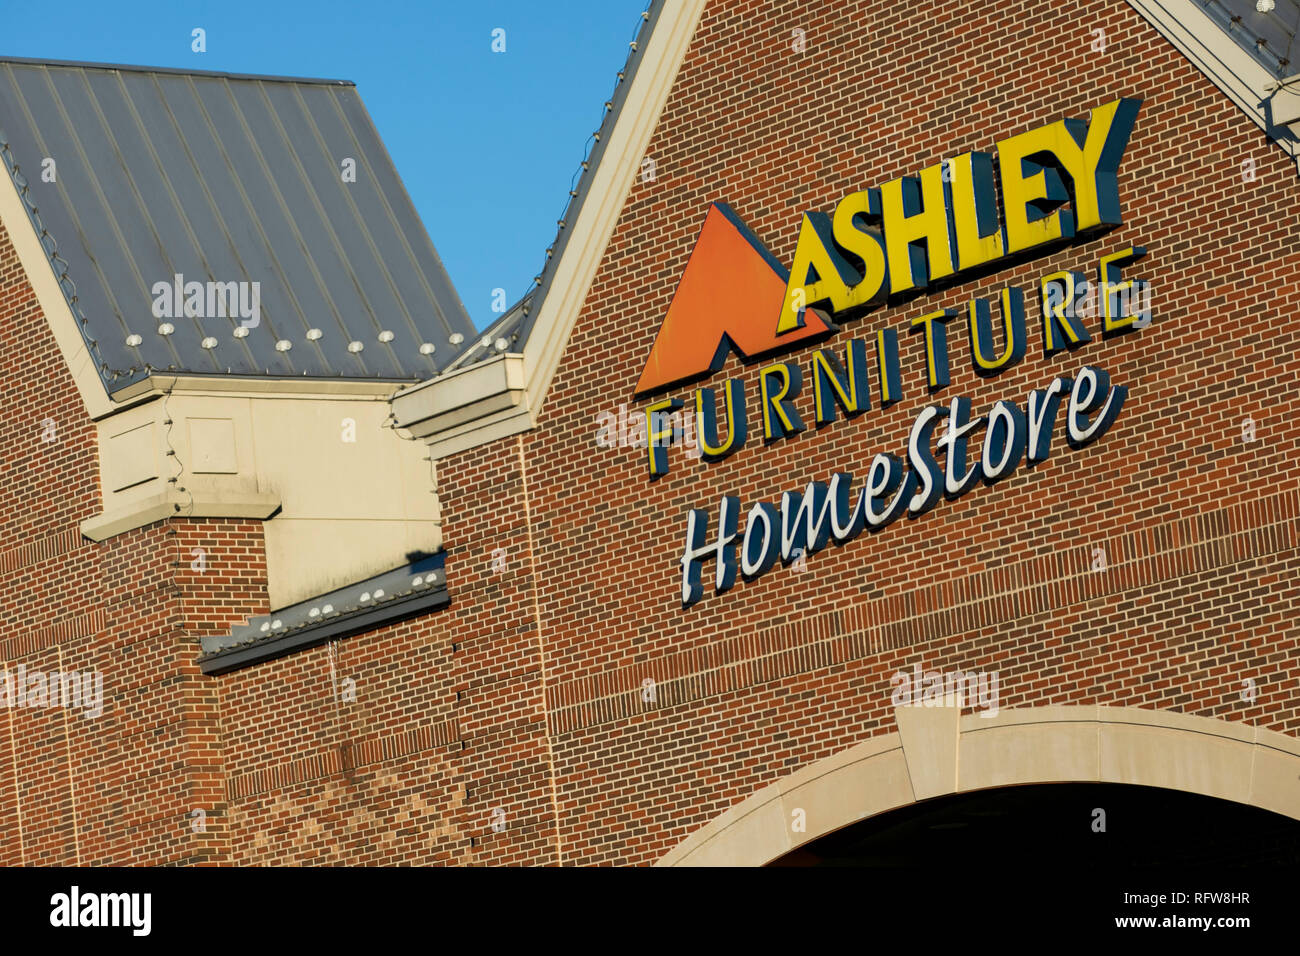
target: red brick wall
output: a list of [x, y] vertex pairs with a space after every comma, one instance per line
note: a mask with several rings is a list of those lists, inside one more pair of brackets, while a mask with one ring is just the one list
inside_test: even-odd
[[[566, 863], [649, 863], [737, 801], [801, 766], [894, 727], [888, 677], [901, 668], [998, 670], [1002, 707], [1091, 702], [1202, 714], [1297, 733], [1300, 652], [1295, 429], [1300, 301], [1300, 185], [1293, 162], [1125, 4], [968, 3], [939, 18], [925, 5], [714, 3], [703, 20], [649, 148], [658, 178], [634, 186], [546, 403], [544, 427], [525, 437], [536, 505], [541, 614], [551, 667], [546, 677]], [[710, 202], [727, 200], [781, 261], [791, 262], [801, 213], [971, 149], [991, 151], [999, 140], [1122, 97], [1145, 99], [1120, 175], [1125, 225], [1103, 237], [847, 324], [834, 346], [887, 325], [900, 330], [904, 397], [897, 405], [763, 448], [756, 372], [731, 360], [713, 384], [739, 374], [748, 384], [750, 443], [727, 461], [707, 466], [670, 450], [671, 474], [651, 485], [639, 449], [593, 450], [596, 413], [633, 402], [632, 390]], [[706, 508], [715, 527], [718, 496], [738, 493], [745, 508], [844, 469], [861, 477], [876, 452], [903, 454], [914, 414], [929, 401], [968, 395], [978, 415], [999, 399], [1015, 400], [1086, 363], [1101, 366], [1130, 393], [1116, 425], [1092, 447], [1072, 452], [1057, 432], [1051, 459], [1004, 482], [810, 557], [804, 574], [781, 568], [719, 596], [706, 581], [703, 601], [682, 611], [676, 592], [687, 508]], [[1091, 345], [1044, 359], [1035, 293], [1038, 277], [1066, 267], [1094, 275], [1097, 257], [1133, 244], [1150, 254], [1129, 272], [1153, 281], [1155, 319], [1150, 328], [1104, 342], [1093, 319]], [[988, 381], [972, 374], [964, 327], [950, 324], [951, 387], [927, 397], [920, 338], [906, 333], [910, 318], [996, 293], [1006, 283], [1027, 288], [1029, 352], [1017, 367]], [[642, 704], [636, 691], [645, 676], [658, 681], [656, 705]], [[1105, 548], [1108, 570], [1089, 571], [1093, 548]], [[1260, 687], [1254, 704], [1239, 699], [1245, 677]], [[1254, 419], [1259, 440], [1244, 444], [1240, 421]], [[792, 51], [793, 29], [806, 30], [807, 52]], [[1093, 52], [1094, 29], [1105, 30], [1106, 53]], [[796, 407], [812, 422], [808, 386]], [[1254, 160], [1256, 180], [1242, 181], [1243, 160]], [[788, 358], [807, 369], [808, 349]]]
[[[266, 607], [258, 523], [172, 520], [93, 547], [70, 536], [51, 557], [14, 550], [98, 511], [93, 435], [7, 245], [0, 260], [5, 373], [4, 596], [6, 660], [94, 659], [106, 672], [105, 728], [63, 731], [59, 713], [11, 712], [0, 719], [20, 744], [0, 766], [1, 862], [451, 863], [650, 863], [722, 811], [773, 780], [894, 726], [888, 677], [901, 668], [998, 670], [1002, 707], [1096, 703], [1174, 710], [1300, 733], [1300, 570], [1295, 417], [1300, 298], [1300, 183], [1293, 163], [1127, 5], [969, 2], [940, 17], [926, 5], [714, 2], [701, 24], [650, 146], [658, 179], [634, 185], [535, 429], [438, 463], [451, 606], [426, 617], [211, 679], [196, 675], [197, 638]], [[731, 361], [714, 383], [739, 374], [749, 387], [750, 445], [721, 464], [703, 465], [671, 449], [672, 473], [651, 485], [639, 449], [596, 447], [596, 414], [636, 403], [631, 392], [710, 202], [727, 200], [780, 260], [790, 262], [801, 213], [968, 150], [992, 151], [998, 140], [1121, 97], [1145, 99], [1119, 175], [1125, 224], [1108, 235], [848, 324], [833, 346], [886, 325], [900, 330], [904, 395], [899, 404], [764, 448], [758, 436], [757, 371]], [[1130, 390], [1119, 420], [1095, 445], [1073, 452], [1058, 428], [1050, 461], [810, 559], [803, 574], [783, 568], [682, 610], [677, 571], [687, 512], [734, 492], [746, 507], [845, 469], [860, 477], [876, 452], [899, 454], [920, 406], [964, 394], [979, 415], [998, 399], [1014, 400], [1087, 362]], [[1045, 359], [1033, 289], [1040, 276], [1066, 267], [1093, 274], [1097, 257], [1136, 243], [1150, 252], [1130, 273], [1153, 281], [1155, 320], [1148, 329], [1092, 344]], [[932, 398], [925, 393], [919, 339], [905, 333], [911, 317], [995, 293], [1006, 283], [1027, 288], [1029, 352], [1016, 368], [986, 381], [971, 373], [964, 327], [950, 326], [952, 385]], [[61, 447], [36, 445], [39, 418], [68, 419]], [[54, 624], [89, 614], [84, 635], [56, 638]], [[205, 547], [209, 571], [190, 570], [191, 548]], [[658, 682], [653, 706], [638, 695], [644, 677]], [[205, 808], [207, 830], [193, 833], [187, 814]], [[1240, 421], [1254, 419], [1259, 440], [1243, 443]], [[1253, 704], [1237, 693], [1247, 677], [1260, 688]], [[1088, 570], [1096, 547], [1106, 550], [1106, 572]], [[13, 834], [19, 792], [24, 814], [21, 847]], [[806, 52], [790, 49], [793, 29], [806, 30]], [[1105, 30], [1106, 53], [1094, 53], [1094, 29]], [[796, 403], [810, 422], [810, 393]]]
[[[265, 568], [258, 522], [166, 521], [96, 544], [81, 536], [78, 524], [101, 511], [96, 433], [16, 256], [7, 231], [0, 227], [0, 365], [6, 385], [0, 395], [0, 581], [0, 659], [9, 673], [99, 672], [102, 682], [102, 713], [93, 717], [84, 708], [0, 707], [0, 862], [9, 865], [179, 863], [229, 859], [229, 845], [219, 815], [199, 834], [188, 816], [195, 807], [220, 807], [225, 795], [218, 729], [218, 684], [200, 676], [196, 662], [199, 635], [208, 629], [226, 629], [250, 609], [265, 610]], [[202, 577], [191, 570], [192, 548], [203, 544], [209, 567]], [[228, 549], [253, 541], [255, 547], [236, 560]]]
[[[541, 681], [518, 439], [508, 439], [467, 457], [441, 477], [448, 581], [453, 581], [453, 606], [429, 616], [238, 671], [214, 680], [220, 684], [236, 863], [378, 864], [402, 862], [523, 863], [554, 862], [556, 838], [542, 704]], [[493, 573], [493, 550], [504, 548], [505, 573]], [[504, 830], [491, 830], [495, 809], [504, 811]], [[344, 681], [353, 681], [355, 700], [346, 699]]]

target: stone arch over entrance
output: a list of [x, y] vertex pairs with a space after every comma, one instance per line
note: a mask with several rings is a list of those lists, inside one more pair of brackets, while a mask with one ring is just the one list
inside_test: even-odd
[[[768, 785], [708, 823], [660, 859], [656, 865], [762, 866], [831, 832], [876, 815], [939, 796], [1007, 786], [1061, 782], [1122, 783], [1184, 791], [1249, 805], [1300, 820], [1300, 739], [1247, 724], [1139, 708], [1092, 705], [1005, 709], [990, 717], [977, 712], [963, 716], [957, 707], [901, 707], [896, 710], [899, 730], [870, 739]], [[803, 811], [804, 831], [791, 829], [797, 810]]]

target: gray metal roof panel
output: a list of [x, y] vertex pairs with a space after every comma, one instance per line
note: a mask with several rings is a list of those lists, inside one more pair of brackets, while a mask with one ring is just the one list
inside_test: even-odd
[[[455, 332], [471, 343], [476, 333], [354, 87], [335, 81], [301, 81], [74, 64], [49, 64], [0, 59], [0, 122], [6, 165], [27, 200], [59, 274], [66, 268], [64, 287], [110, 393], [160, 370], [206, 374], [423, 379], [445, 367], [462, 348], [448, 343]], [[235, 338], [240, 316], [153, 316], [155, 283], [171, 283], [178, 273], [188, 283], [259, 283], [260, 322]], [[44, 183], [39, 175], [46, 156], [56, 159], [57, 181]], [[356, 182], [343, 182], [340, 165], [346, 157], [356, 161]], [[160, 320], [172, 323], [175, 332], [159, 334]], [[207, 335], [218, 340], [214, 349], [200, 347]], [[436, 346], [432, 355], [420, 354], [424, 342]], [[126, 340], [132, 333], [143, 340], [134, 348]]]
[[1200, 0], [1205, 12], [1244, 50], [1276, 77], [1283, 78], [1300, 73], [1300, 0], [1275, 0], [1270, 9], [1261, 10], [1255, 0]]
[[160, 73], [193, 76], [211, 76], [232, 79], [311, 84], [327, 84], [355, 86], [354, 81], [335, 78], [315, 78], [260, 74], [250, 74], [165, 67], [23, 57], [0, 55], [0, 63], [30, 64], [41, 66], [56, 66], [127, 72]]

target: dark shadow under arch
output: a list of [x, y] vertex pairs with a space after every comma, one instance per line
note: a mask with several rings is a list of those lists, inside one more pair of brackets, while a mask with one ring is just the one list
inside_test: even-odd
[[[1300, 865], [1300, 821], [1252, 806], [1184, 791], [1113, 783], [1058, 783], [1003, 787], [942, 796], [876, 815], [819, 838], [771, 862], [770, 866], [854, 866], [884, 871], [913, 869], [940, 861], [997, 860], [1005, 864], [1068, 861], [1073, 865], [1129, 868], [1206, 867], [1247, 870], [1256, 866]], [[1094, 809], [1105, 810], [1105, 832], [1093, 832]]]

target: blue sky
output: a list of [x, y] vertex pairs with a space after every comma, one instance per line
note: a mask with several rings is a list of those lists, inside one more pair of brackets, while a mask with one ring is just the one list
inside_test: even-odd
[[[354, 80], [469, 314], [480, 328], [494, 319], [492, 289], [504, 287], [509, 304], [525, 293], [541, 267], [590, 134], [598, 128], [647, 0], [310, 0], [224, 0], [217, 2], [62, 0], [56, 11], [11, 22], [0, 45], [2, 55]], [[198, 26], [206, 30], [206, 53], [191, 52], [191, 30]], [[505, 29], [505, 53], [493, 53], [493, 30]]]

